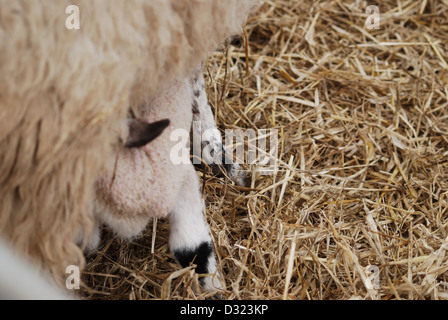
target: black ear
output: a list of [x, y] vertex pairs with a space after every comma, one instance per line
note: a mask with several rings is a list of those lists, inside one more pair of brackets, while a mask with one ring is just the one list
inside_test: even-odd
[[163, 131], [170, 123], [169, 119], [166, 119], [151, 123], [144, 122], [140, 120], [134, 119], [129, 119], [129, 135], [124, 147], [131, 148], [137, 148], [141, 147], [145, 145], [159, 136]]

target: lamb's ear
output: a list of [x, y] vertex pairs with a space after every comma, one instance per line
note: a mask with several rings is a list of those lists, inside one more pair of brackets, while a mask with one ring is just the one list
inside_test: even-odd
[[137, 148], [141, 147], [145, 145], [159, 136], [163, 131], [170, 123], [169, 119], [166, 119], [151, 123], [144, 122], [140, 120], [136, 119], [128, 119], [129, 131], [129, 135], [125, 144], [125, 147], [130, 148]]

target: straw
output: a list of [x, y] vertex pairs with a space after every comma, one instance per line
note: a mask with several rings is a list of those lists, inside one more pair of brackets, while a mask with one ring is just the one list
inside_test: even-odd
[[[245, 164], [253, 188], [239, 188], [228, 180], [201, 174], [207, 217], [215, 244], [219, 268], [224, 277], [225, 290], [219, 294], [222, 299], [383, 299], [448, 299], [448, 293], [448, 157], [448, 2], [436, 0], [380, 1], [380, 29], [365, 28], [367, 1], [299, 0], [266, 0], [261, 9], [249, 19], [246, 28], [248, 42], [235, 43], [212, 54], [206, 64], [207, 91], [219, 129], [278, 129], [278, 166], [272, 175], [259, 175], [255, 168]], [[156, 226], [150, 223], [141, 237], [127, 244], [105, 230], [99, 251], [88, 259], [82, 292], [85, 297], [105, 299], [214, 299], [216, 295], [200, 293], [197, 289], [197, 275], [191, 270], [182, 269], [174, 260], [168, 248], [169, 220], [159, 218]], [[374, 289], [366, 271], [369, 266], [378, 267], [379, 287]]]

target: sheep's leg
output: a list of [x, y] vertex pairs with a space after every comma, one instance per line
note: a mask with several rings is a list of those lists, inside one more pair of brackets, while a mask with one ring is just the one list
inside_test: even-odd
[[227, 176], [237, 184], [243, 186], [247, 184], [245, 176], [238, 163], [235, 163], [223, 144], [221, 134], [216, 125], [211, 106], [207, 98], [205, 88], [205, 83], [201, 68], [197, 68], [194, 73], [191, 79], [193, 91], [192, 114], [193, 112], [192, 140], [193, 164], [197, 167], [202, 168], [204, 163], [211, 169], [213, 174], [220, 177]]
[[183, 267], [187, 267], [192, 263], [196, 265], [196, 272], [201, 275], [199, 279], [201, 284], [205, 290], [209, 292], [222, 288], [218, 278], [214, 249], [209, 227], [205, 219], [203, 211], [203, 205], [200, 190], [198, 177], [192, 165], [187, 165], [187, 172], [175, 206], [169, 216], [170, 222], [170, 248], [175, 258]]

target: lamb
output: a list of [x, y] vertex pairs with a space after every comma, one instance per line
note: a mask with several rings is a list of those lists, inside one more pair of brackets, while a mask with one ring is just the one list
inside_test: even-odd
[[[83, 230], [86, 236], [82, 246], [86, 245], [95, 221], [93, 210], [98, 174], [110, 165], [103, 162], [113, 154], [115, 143], [127, 135], [126, 117], [129, 107], [144, 105], [160, 92], [176, 86], [185, 88], [185, 76], [226, 38], [241, 31], [241, 26], [257, 1], [251, 0], [159, 0], [73, 1], [80, 11], [80, 29], [66, 29], [66, 2], [54, 0], [40, 1], [28, 0], [18, 1], [0, 0], [0, 233], [14, 249], [31, 257], [34, 264], [63, 284], [66, 266], [76, 264], [82, 269], [85, 262], [82, 248], [76, 242], [79, 231]], [[130, 226], [129, 232], [136, 232], [141, 224]], [[167, 208], [162, 203], [155, 209], [166, 212]], [[177, 115], [179, 110], [172, 109]]]
[[[165, 91], [139, 108], [136, 113], [140, 115], [139, 119], [149, 124], [144, 130], [140, 130], [141, 126], [129, 130], [129, 135], [124, 148], [119, 149], [117, 157], [110, 157], [105, 174], [98, 180], [96, 208], [97, 225], [104, 224], [124, 239], [131, 239], [139, 235], [151, 217], [170, 218], [170, 234], [169, 245], [176, 260], [185, 268], [193, 261], [197, 266], [196, 273], [212, 275], [207, 277], [201, 277], [200, 281], [206, 292], [222, 288], [218, 280], [213, 245], [208, 225], [204, 219], [199, 180], [191, 161], [177, 163], [172, 159], [174, 146], [180, 142], [172, 139], [174, 130], [185, 129], [181, 132], [190, 132], [193, 121], [203, 120], [203, 130], [210, 129], [212, 134], [208, 136], [202, 135], [205, 139], [198, 139], [202, 146], [210, 145], [214, 158], [204, 159], [213, 167], [215, 172], [226, 174], [238, 184], [244, 184], [244, 173], [232, 162], [223, 145], [221, 136], [217, 130], [205, 92], [204, 80], [201, 68], [197, 68], [190, 77], [176, 81]], [[154, 140], [154, 134], [145, 139], [147, 130], [158, 133], [168, 122], [165, 118], [169, 118], [169, 124], [165, 131], [150, 144], [145, 143]], [[94, 248], [99, 242], [98, 228], [87, 247]], [[129, 140], [144, 142], [133, 147], [129, 147]], [[187, 136], [179, 143], [186, 143], [188, 148], [189, 140]], [[153, 130], [156, 125], [160, 130]], [[214, 161], [223, 159], [227, 161]]]

